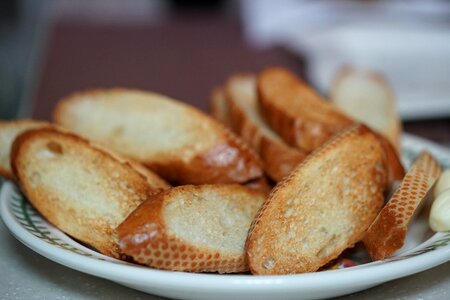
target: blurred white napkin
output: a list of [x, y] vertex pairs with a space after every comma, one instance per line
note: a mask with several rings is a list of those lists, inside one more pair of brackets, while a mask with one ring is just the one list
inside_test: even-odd
[[242, 0], [241, 5], [244, 30], [250, 42], [257, 46], [264, 47], [280, 45], [307, 57], [309, 78], [316, 87], [323, 92], [327, 92], [338, 69], [345, 65], [378, 71], [385, 75], [394, 88], [398, 101], [399, 111], [403, 119], [413, 119], [450, 116], [450, 1], [354, 1]]

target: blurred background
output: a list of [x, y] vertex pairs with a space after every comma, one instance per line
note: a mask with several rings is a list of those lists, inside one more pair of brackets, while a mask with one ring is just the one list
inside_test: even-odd
[[426, 137], [442, 144], [450, 145], [450, 1], [341, 1], [261, 0], [226, 1], [106, 0], [1, 0], [0, 5], [0, 118], [32, 117], [40, 119], [50, 119], [53, 105], [62, 97], [79, 89], [119, 86], [152, 90], [192, 104], [206, 111], [211, 89], [223, 82], [231, 73], [248, 71], [257, 72], [266, 66], [277, 65], [287, 67], [301, 76], [326, 96], [333, 78], [339, 68], [347, 65], [381, 72], [393, 86], [398, 102], [398, 108], [404, 122], [405, 131]]

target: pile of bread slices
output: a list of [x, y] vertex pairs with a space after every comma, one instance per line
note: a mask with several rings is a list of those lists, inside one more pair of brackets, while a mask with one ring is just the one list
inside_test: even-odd
[[[0, 174], [17, 182], [33, 206], [51, 223], [72, 237], [106, 255], [156, 268], [176, 271], [229, 273], [250, 271], [254, 274], [286, 274], [316, 271], [359, 241], [363, 241], [372, 259], [382, 259], [401, 247], [411, 218], [440, 173], [439, 164], [427, 153], [421, 154], [406, 175], [398, 156], [401, 127], [392, 102], [390, 91], [380, 79], [347, 71], [341, 74], [332, 92], [334, 103], [326, 101], [293, 73], [281, 68], [268, 68], [257, 74], [235, 75], [212, 93], [210, 116], [188, 105], [155, 93], [126, 89], [98, 89], [75, 93], [60, 101], [54, 111], [54, 123], [26, 120], [0, 122]], [[385, 199], [396, 180], [403, 180], [390, 199]], [[372, 129], [360, 123], [358, 118], [369, 123]]]

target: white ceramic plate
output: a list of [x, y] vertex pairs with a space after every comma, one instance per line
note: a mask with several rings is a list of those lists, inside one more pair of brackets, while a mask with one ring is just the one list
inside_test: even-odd
[[[428, 227], [426, 214], [414, 221], [409, 231], [405, 246], [391, 257], [382, 261], [358, 264], [364, 260], [358, 250], [342, 259], [344, 262], [324, 271], [306, 274], [275, 276], [196, 274], [156, 270], [110, 258], [87, 248], [72, 239], [45, 221], [29, 204], [14, 184], [5, 181], [0, 194], [0, 210], [3, 221], [15, 237], [31, 249], [52, 260], [68, 267], [93, 275], [114, 281], [118, 283], [138, 290], [157, 295], [182, 299], [305, 299], [333, 297], [359, 291], [398, 278], [410, 275], [433, 267], [450, 260], [450, 232], [433, 234]], [[407, 167], [421, 150], [426, 149], [436, 157], [444, 168], [450, 168], [450, 150], [441, 147], [416, 137], [406, 136], [403, 141], [403, 161]], [[356, 266], [343, 268], [343, 266], [354, 265], [356, 261]]]

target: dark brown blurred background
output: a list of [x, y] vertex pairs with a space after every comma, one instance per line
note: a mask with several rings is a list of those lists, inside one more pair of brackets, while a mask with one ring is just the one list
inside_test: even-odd
[[[206, 111], [208, 107], [208, 100], [211, 89], [225, 80], [232, 72], [256, 72], [269, 65], [281, 65], [291, 69], [307, 79], [306, 67], [308, 62], [304, 58], [279, 48], [258, 49], [245, 42], [240, 22], [237, 1], [28, 1], [2, 0], [0, 10], [0, 112], [3, 119], [29, 116], [40, 119], [50, 119], [52, 108], [61, 97], [81, 89], [119, 86], [151, 90], [192, 104]], [[404, 130], [450, 146], [450, 118], [405, 122]]]
[[62, 21], [55, 26], [48, 50], [37, 95], [39, 106], [34, 107], [32, 114], [38, 118], [49, 118], [48, 107], [54, 105], [56, 100], [76, 90], [93, 87], [105, 87], [120, 86], [152, 90], [192, 104], [206, 111], [210, 91], [215, 86], [223, 82], [227, 76], [235, 72], [257, 71], [268, 65], [282, 65], [299, 71], [303, 70], [301, 61], [280, 49], [262, 50], [253, 49], [247, 45], [242, 38], [237, 19], [215, 11], [179, 12], [164, 24], [152, 25], [141, 24], [118, 27], [103, 25], [80, 24], [73, 21]]

